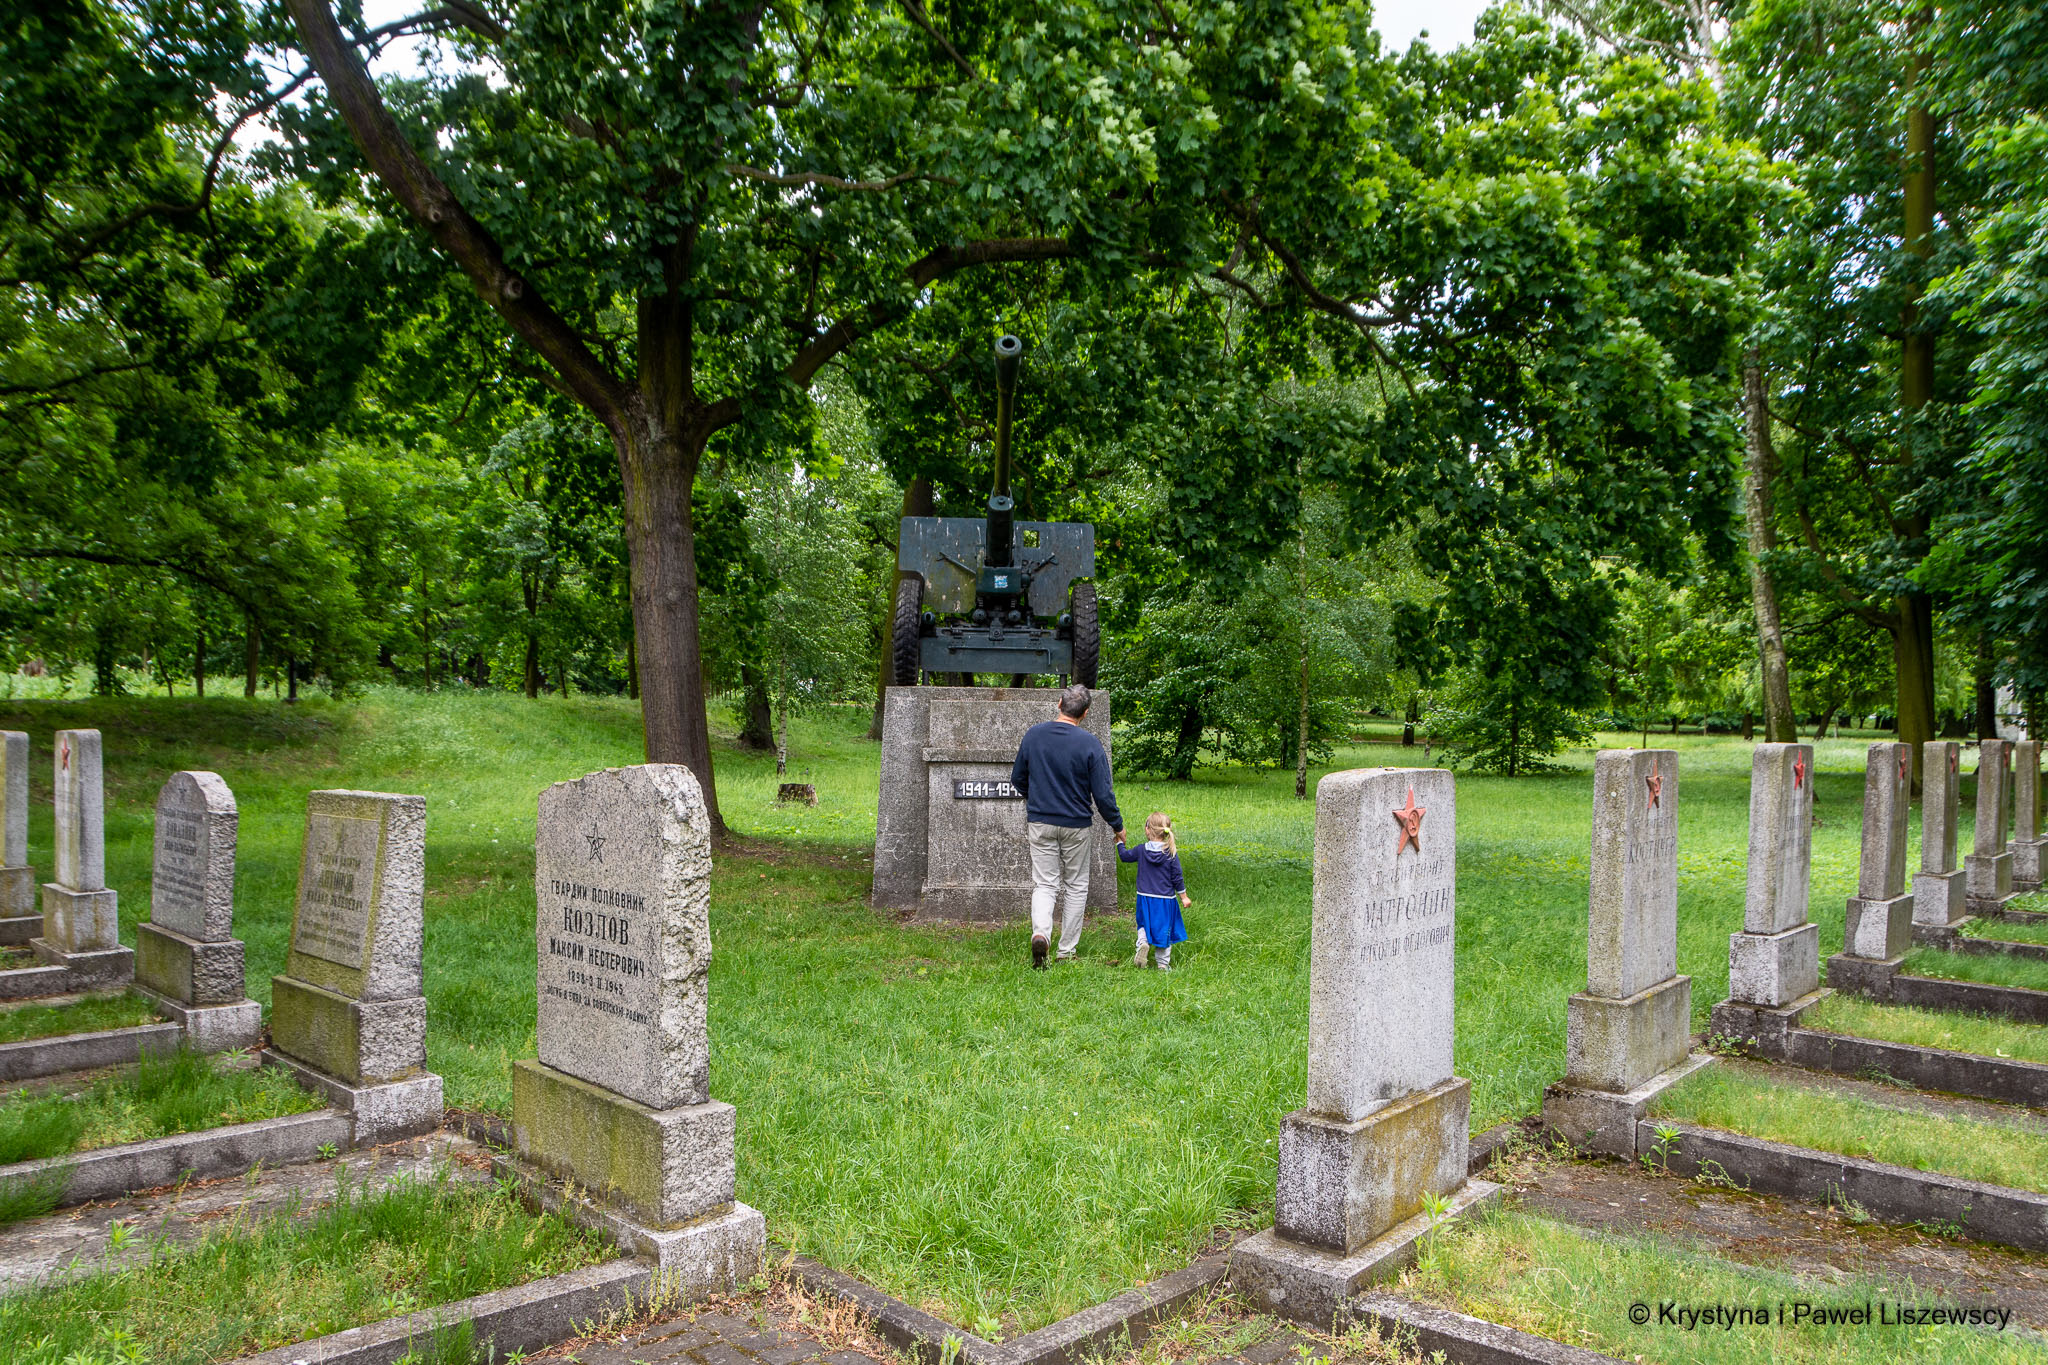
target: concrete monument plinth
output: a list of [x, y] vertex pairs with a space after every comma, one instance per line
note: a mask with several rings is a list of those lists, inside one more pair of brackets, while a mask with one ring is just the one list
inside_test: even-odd
[[0, 731], [0, 945], [21, 945], [42, 934], [39, 893], [34, 869], [26, 864], [29, 738], [25, 732]]
[[65, 989], [95, 989], [132, 980], [135, 954], [119, 942], [118, 894], [105, 886], [104, 805], [101, 737], [97, 729], [58, 730], [54, 757], [55, 801], [55, 877], [41, 887], [42, 933], [29, 943], [43, 965], [64, 969], [72, 978]]
[[1959, 804], [1959, 745], [1954, 741], [1931, 741], [1923, 744], [1921, 769], [1922, 797], [1921, 865], [1912, 880], [1914, 942], [1944, 944], [1953, 938], [1955, 928], [1968, 917], [1965, 875], [1956, 865]]
[[1455, 947], [1455, 813], [1452, 774], [1438, 770], [1369, 769], [1329, 774], [1317, 784], [1307, 1105], [1283, 1120], [1279, 1141], [1275, 1228], [1233, 1250], [1230, 1274], [1238, 1287], [1267, 1309], [1327, 1329], [1342, 1298], [1369, 1281], [1399, 1273], [1430, 1221], [1420, 1215], [1430, 1199], [1445, 1198], [1461, 1210], [1498, 1189], [1469, 1178], [1469, 1083], [1451, 1074]]
[[1730, 1000], [1775, 1008], [1816, 990], [1819, 983], [1818, 926], [1807, 920], [1810, 868], [1813, 765], [1812, 746], [1798, 744], [1760, 744], [1753, 755], [1744, 929], [1730, 936]]
[[2040, 801], [2041, 783], [2040, 743], [2037, 739], [2014, 741], [2012, 748], [2013, 836], [2010, 848], [2013, 855], [2012, 883], [2015, 893], [2028, 893], [2041, 889], [2043, 848]]
[[1980, 742], [1977, 776], [1974, 851], [1964, 859], [1967, 910], [1976, 915], [2006, 909], [2013, 896], [2013, 860], [2008, 841], [2008, 828], [2012, 805], [2012, 742], [1988, 739]]
[[[1878, 742], [1867, 749], [1865, 798], [1862, 815], [1858, 893], [1847, 900], [1843, 954], [1866, 961], [1895, 961], [1912, 946], [1912, 925], [1917, 897], [1906, 890], [1908, 822], [1911, 806], [1912, 753], [1909, 745], [1895, 742]], [[1831, 958], [1830, 980], [1835, 969]]]
[[422, 966], [425, 802], [423, 797], [358, 791], [316, 791], [308, 795], [306, 835], [286, 973], [273, 977], [271, 1042], [264, 1061], [284, 1067], [354, 1119], [354, 1145], [361, 1146], [431, 1131], [442, 1122], [442, 1083], [425, 1069]]
[[[999, 921], [1028, 920], [1032, 888], [1023, 799], [1008, 782], [1023, 733], [1055, 716], [1059, 692], [1042, 688], [908, 687], [889, 687], [885, 700], [873, 896], [875, 906], [915, 913], [919, 918]], [[1118, 907], [1114, 833], [1096, 818], [1088, 907], [1100, 911]], [[1110, 697], [1098, 690], [1083, 723], [1110, 750]]]
[[514, 1063], [512, 1097], [513, 1147], [530, 1189], [655, 1264], [667, 1283], [687, 1295], [728, 1289], [751, 1278], [765, 1262], [765, 1219], [734, 1199], [736, 1114], [709, 1096], [709, 814], [694, 775], [678, 764], [611, 769], [551, 787], [540, 796], [537, 830], [539, 1057]]
[[256, 1047], [261, 1041], [261, 1008], [246, 997], [244, 944], [231, 936], [238, 811], [232, 792], [216, 773], [202, 771], [174, 773], [163, 785], [156, 803], [150, 920], [137, 927], [137, 985], [165, 1016], [185, 1028], [187, 1046], [203, 1053]]

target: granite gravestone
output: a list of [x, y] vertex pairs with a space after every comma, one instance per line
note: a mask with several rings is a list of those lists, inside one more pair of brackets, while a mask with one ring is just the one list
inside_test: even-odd
[[1971, 914], [2005, 910], [2013, 896], [2013, 855], [2007, 843], [2010, 791], [2011, 742], [1987, 739], [1980, 742], [1976, 786], [1974, 851], [1965, 858], [1966, 905]]
[[1911, 753], [1908, 744], [1884, 741], [1868, 746], [1857, 895], [1847, 900], [1844, 954], [1871, 961], [1894, 961], [1910, 948], [1914, 896], [1906, 891], [1908, 824], [1911, 802]]
[[1913, 880], [1914, 924], [1931, 928], [1948, 928], [1966, 916], [1964, 873], [1956, 866], [1960, 745], [1953, 741], [1933, 741], [1923, 744], [1922, 783], [1921, 865]]
[[1730, 936], [1730, 1001], [1773, 1008], [1785, 1006], [1815, 991], [1819, 987], [1818, 926], [1808, 921], [1813, 771], [1813, 747], [1799, 744], [1764, 744], [1756, 746], [1753, 760], [1744, 930]]
[[1452, 1074], [1455, 942], [1455, 814], [1453, 776], [1442, 770], [1367, 769], [1325, 775], [1317, 787], [1306, 1107], [1285, 1117], [1279, 1134], [1276, 1226], [1235, 1249], [1231, 1274], [1268, 1308], [1301, 1321], [1328, 1322], [1338, 1301], [1366, 1281], [1398, 1271], [1423, 1229], [1424, 1199], [1447, 1195], [1455, 1212], [1498, 1188], [1467, 1179], [1470, 1084]]
[[2039, 741], [2028, 739], [2013, 743], [2014, 838], [2012, 843], [2013, 865], [2013, 885], [2016, 892], [2032, 892], [2041, 889], [2043, 879], [2042, 862], [2044, 843], [2041, 834], [2040, 778], [2041, 770]]
[[29, 793], [29, 736], [23, 731], [0, 731], [0, 944], [21, 944], [40, 934], [42, 927], [34, 869], [27, 864], [27, 828]]
[[597, 1193], [605, 1202], [604, 1224], [634, 1252], [654, 1257], [664, 1275], [693, 1291], [738, 1285], [759, 1270], [766, 1251], [762, 1215], [735, 1200], [735, 1111], [710, 1097], [708, 1026], [710, 821], [697, 779], [681, 765], [647, 765], [604, 771], [548, 788], [540, 797], [537, 828], [538, 1060], [516, 1062], [513, 1072], [513, 1142], [520, 1157]]
[[1691, 978], [1677, 974], [1677, 844], [1678, 755], [1672, 750], [1606, 750], [1596, 755], [1589, 906], [1588, 988], [1567, 1001], [1567, 1075], [1545, 1095], [1544, 1122], [1573, 1141], [1594, 1150], [1634, 1155], [1635, 1125], [1656, 1092], [1690, 1070]]
[[272, 1044], [264, 1060], [291, 1069], [305, 1085], [354, 1117], [354, 1142], [360, 1146], [430, 1131], [440, 1125], [442, 1106], [442, 1079], [425, 1070], [425, 1009], [422, 982], [425, 800], [419, 796], [334, 790], [309, 793], [299, 885], [285, 974], [273, 977]]
[[201, 770], [175, 773], [163, 786], [156, 804], [150, 920], [138, 926], [137, 982], [169, 1017], [186, 1028], [188, 1045], [200, 1052], [214, 1052], [256, 1046], [261, 1030], [260, 1007], [245, 996], [244, 945], [231, 936], [238, 811], [232, 792], [217, 774]]
[[[1032, 890], [1023, 799], [1008, 783], [1019, 744], [1029, 727], [1054, 719], [1059, 692], [1043, 688], [919, 687], [889, 687], [885, 699], [873, 893], [877, 907], [909, 911], [923, 918], [974, 920], [1028, 920]], [[1115, 910], [1118, 893], [1114, 836], [1097, 817], [1087, 906], [1093, 911]], [[1083, 724], [1110, 750], [1110, 697], [1098, 690]]]
[[104, 852], [104, 796], [101, 735], [96, 729], [59, 730], [55, 736], [54, 775], [55, 780], [54, 881], [42, 886], [43, 933], [32, 942], [38, 956], [47, 964], [65, 967], [93, 984], [106, 984], [133, 979], [133, 952], [119, 943], [117, 893], [106, 887]]

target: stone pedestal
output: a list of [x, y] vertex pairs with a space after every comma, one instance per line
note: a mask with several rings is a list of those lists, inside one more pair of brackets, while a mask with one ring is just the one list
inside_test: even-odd
[[1344, 1122], [1299, 1110], [1285, 1116], [1280, 1127], [1275, 1232], [1280, 1238], [1307, 1247], [1349, 1255], [1394, 1225], [1423, 1210], [1425, 1196], [1444, 1196], [1466, 1182], [1469, 1156], [1469, 1081], [1455, 1078], [1429, 1090], [1403, 1098], [1359, 1120]]
[[72, 972], [78, 978], [65, 989], [94, 989], [131, 980], [134, 973], [134, 952], [118, 942], [117, 893], [111, 890], [79, 891], [51, 883], [42, 886], [44, 934], [31, 940], [31, 946], [42, 963]]
[[2029, 893], [2041, 890], [2043, 882], [2043, 851], [2048, 848], [2048, 841], [2031, 840], [2015, 842], [2012, 847], [2012, 883], [2015, 893]]
[[1715, 1062], [1711, 1055], [1681, 1051], [1678, 1063], [1625, 1091], [1577, 1085], [1570, 1078], [1547, 1087], [1541, 1113], [1546, 1127], [1582, 1150], [1632, 1159], [1635, 1154], [1636, 1126], [1658, 1095], [1691, 1074]]
[[[913, 912], [922, 918], [997, 921], [1028, 921], [1032, 888], [1023, 800], [1008, 784], [1018, 746], [1028, 728], [1054, 719], [1059, 692], [1043, 688], [897, 687], [888, 688], [885, 701], [873, 892], [875, 906]], [[1115, 910], [1118, 902], [1113, 832], [1097, 817], [1087, 906], [1094, 911]], [[1099, 690], [1083, 724], [1110, 749], [1110, 697]], [[1125, 811], [1126, 822], [1143, 819]]]
[[1736, 1002], [1774, 1007], [1785, 1005], [1816, 989], [1819, 983], [1818, 926], [1810, 923], [1773, 934], [1734, 933], [1730, 942], [1730, 999]]
[[1730, 937], [1730, 999], [1740, 1003], [1778, 1007], [1814, 990], [1819, 981], [1818, 926], [1808, 922], [1813, 769], [1812, 746], [1798, 744], [1757, 744], [1752, 767], [1745, 928]]
[[2013, 855], [2010, 849], [1993, 854], [1971, 854], [1965, 857], [1966, 891], [1966, 908], [1974, 915], [2006, 909], [2014, 896]]
[[1854, 956], [1876, 960], [1887, 960], [1901, 956], [1911, 945], [1915, 896], [1908, 894], [1885, 900], [1870, 900], [1854, 897], [1847, 899], [1844, 952]]
[[[1782, 1056], [1790, 1029], [1797, 1028], [1803, 1013], [1832, 993], [1832, 987], [1819, 989], [1782, 1006], [1770, 1007], [1727, 1001], [1717, 1004], [1712, 1011], [1710, 1029], [1719, 1037], [1754, 1047], [1768, 1056]], [[1831, 971], [1854, 966], [1856, 961], [1838, 955], [1830, 959]], [[1863, 964], [1883, 972], [1893, 971], [1891, 964]]]
[[261, 1011], [256, 1002], [246, 999], [243, 944], [238, 940], [210, 943], [196, 941], [151, 922], [138, 925], [135, 978], [137, 986], [168, 1019], [186, 1028], [186, 1046], [203, 1053], [255, 1048], [261, 1041]]
[[425, 803], [422, 797], [355, 791], [310, 792], [302, 864], [286, 973], [274, 977], [269, 1064], [283, 1066], [354, 1119], [357, 1146], [433, 1131], [443, 1118], [441, 1078], [424, 1071], [425, 1002], [421, 994]]
[[187, 1028], [187, 1046], [206, 1052], [252, 1047], [260, 1040], [260, 1008], [246, 998], [243, 944], [231, 936], [235, 855], [239, 813], [232, 792], [217, 774], [200, 770], [176, 773], [163, 785], [156, 803], [150, 921], [138, 926], [138, 983], [166, 1015]]
[[1576, 1087], [1625, 1093], [1684, 1062], [1690, 1049], [1691, 977], [1679, 975], [1620, 1001], [1581, 992], [1568, 998], [1566, 1084]]
[[1965, 874], [1960, 870], [1936, 873], [1924, 872], [1916, 873], [1913, 882], [1913, 921], [1915, 925], [1936, 928], [1950, 927], [1967, 917]]
[[584, 1187], [602, 1199], [622, 1206], [648, 1229], [665, 1232], [731, 1210], [734, 1198], [736, 1110], [716, 1100], [656, 1110], [529, 1059], [513, 1064], [514, 1147], [520, 1157]]

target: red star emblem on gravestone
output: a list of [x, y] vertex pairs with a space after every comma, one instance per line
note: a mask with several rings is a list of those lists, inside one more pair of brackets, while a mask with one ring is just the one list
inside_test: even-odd
[[1959, 764], [1959, 751], [1955, 746], [1951, 746], [1949, 757], [1949, 767], [1952, 774], [1958, 771]]
[[1653, 772], [1645, 778], [1648, 790], [1650, 805], [1655, 808], [1660, 805], [1662, 779], [1660, 771], [1653, 764]]
[[1426, 808], [1416, 806], [1412, 784], [1408, 790], [1406, 808], [1396, 808], [1391, 814], [1400, 826], [1397, 836], [1396, 851], [1397, 855], [1405, 845], [1412, 843], [1418, 854], [1420, 847], [1419, 830]]
[[1794, 770], [1795, 782], [1795, 789], [1802, 788], [1806, 771], [1806, 767], [1803, 757], [1795, 758]]
[[68, 763], [70, 755], [70, 749], [68, 737], [60, 745], [60, 768], [68, 771]]
[[1908, 780], [1910, 763], [1908, 753], [1902, 748], [1899, 755], [1899, 778], [1902, 782]]

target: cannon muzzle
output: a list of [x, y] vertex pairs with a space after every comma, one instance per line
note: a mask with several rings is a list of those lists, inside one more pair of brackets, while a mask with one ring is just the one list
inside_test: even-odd
[[993, 486], [988, 503], [984, 564], [997, 567], [1008, 566], [1014, 563], [1013, 501], [1010, 494], [1010, 443], [1016, 381], [1023, 349], [1021, 339], [1007, 334], [997, 340], [995, 351], [998, 404]]

